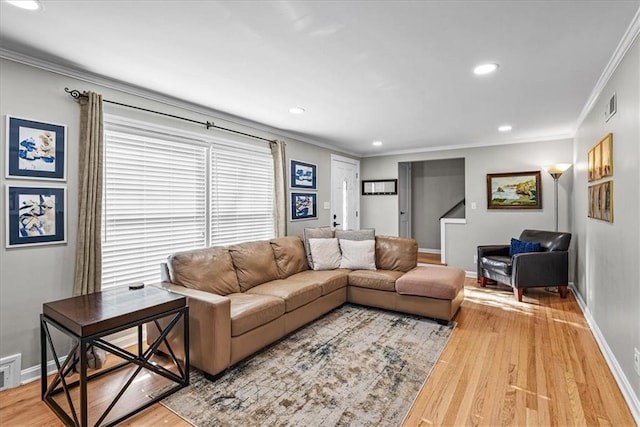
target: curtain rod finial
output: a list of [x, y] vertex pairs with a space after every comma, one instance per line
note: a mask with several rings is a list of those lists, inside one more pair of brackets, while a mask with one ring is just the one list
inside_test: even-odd
[[83, 95], [77, 90], [71, 90], [65, 87], [65, 92], [69, 94], [72, 97], [77, 100], [79, 100], [79, 98]]

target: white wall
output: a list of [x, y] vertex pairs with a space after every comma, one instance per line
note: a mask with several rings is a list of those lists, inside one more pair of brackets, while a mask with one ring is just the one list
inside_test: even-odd
[[419, 248], [439, 250], [441, 245], [440, 234], [440, 217], [462, 200], [465, 196], [464, 167], [464, 159], [441, 160], [418, 162], [413, 162], [411, 170], [412, 177], [412, 203], [411, 207], [412, 219], [412, 237], [417, 240]]
[[[440, 159], [465, 158], [466, 224], [448, 224], [446, 236], [446, 257], [448, 265], [475, 272], [476, 267], [473, 261], [477, 246], [481, 244], [508, 243], [511, 237], [517, 237], [524, 228], [554, 230], [553, 179], [541, 166], [549, 163], [570, 162], [573, 157], [572, 140], [549, 141], [526, 143], [398, 155], [394, 156], [363, 158], [361, 162], [362, 179], [378, 179], [397, 178], [398, 163]], [[527, 171], [542, 170], [542, 210], [487, 210], [486, 173]], [[361, 197], [362, 214], [361, 227], [375, 227], [377, 234], [398, 235], [398, 205], [397, 196]], [[566, 173], [559, 180], [559, 230], [569, 230], [570, 195], [572, 183], [572, 173]], [[471, 205], [475, 202], [478, 209], [472, 210]]]
[[[0, 134], [5, 139], [5, 114], [67, 125], [67, 179], [66, 184], [68, 201], [67, 216], [68, 244], [6, 249], [5, 244], [6, 207], [4, 193], [0, 205], [0, 219], [3, 225], [0, 231], [0, 358], [17, 353], [22, 354], [22, 369], [36, 366], [40, 361], [39, 318], [43, 303], [72, 296], [77, 221], [78, 149], [79, 105], [64, 91], [65, 87], [81, 90], [92, 90], [102, 94], [107, 99], [203, 121], [212, 120], [218, 125], [270, 139], [279, 139], [287, 141], [287, 157], [314, 163], [318, 165], [318, 203], [321, 208], [324, 201], [330, 201], [330, 155], [336, 151], [294, 140], [263, 127], [259, 129], [227, 120], [217, 119], [221, 114], [195, 106], [180, 108], [177, 100], [170, 105], [117, 90], [118, 85], [107, 82], [106, 86], [81, 80], [6, 59], [0, 59], [0, 111], [1, 119]], [[223, 131], [206, 130], [195, 125], [147, 113], [105, 104], [105, 112], [139, 120], [233, 140], [240, 138], [245, 142], [253, 141]], [[305, 226], [329, 225], [329, 212], [320, 208], [318, 220], [288, 223], [289, 234], [300, 234]], [[5, 179], [4, 144], [1, 148], [2, 170], [0, 181], [1, 185], [48, 185], [47, 181]]]
[[[575, 269], [575, 285], [635, 394], [640, 400], [640, 377], [633, 372], [633, 348], [640, 348], [640, 221], [639, 191], [640, 179], [640, 38], [636, 40], [604, 88], [589, 114], [579, 128], [575, 138], [574, 171], [575, 189], [572, 202], [575, 207], [573, 214], [573, 228], [577, 258]], [[613, 195], [614, 223], [587, 218], [587, 189], [589, 184], [587, 180], [587, 152], [610, 131], [613, 135]], [[617, 95], [617, 113], [606, 123], [604, 116], [605, 106], [614, 91]], [[605, 182], [608, 178], [596, 182]]]

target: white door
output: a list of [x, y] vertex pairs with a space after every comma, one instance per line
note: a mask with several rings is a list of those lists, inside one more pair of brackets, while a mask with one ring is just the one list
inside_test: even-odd
[[360, 228], [359, 217], [359, 168], [361, 163], [357, 160], [335, 155], [331, 155], [331, 224], [332, 228], [345, 230], [350, 229], [356, 230]]
[[399, 236], [402, 237], [411, 238], [412, 229], [411, 224], [412, 219], [411, 214], [411, 163], [406, 162], [398, 163], [399, 167], [398, 176], [399, 177], [398, 188], [399, 214]]

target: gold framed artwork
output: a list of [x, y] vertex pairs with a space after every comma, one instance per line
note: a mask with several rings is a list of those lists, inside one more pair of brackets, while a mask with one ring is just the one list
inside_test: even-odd
[[588, 217], [613, 223], [613, 181], [610, 180], [599, 184], [592, 185], [588, 187]]
[[541, 184], [541, 175], [539, 170], [535, 171], [504, 173], [494, 173], [486, 175], [487, 183], [487, 209], [542, 209]]
[[609, 177], [613, 175], [613, 137], [612, 133], [609, 133], [588, 152], [588, 181], [590, 182]]

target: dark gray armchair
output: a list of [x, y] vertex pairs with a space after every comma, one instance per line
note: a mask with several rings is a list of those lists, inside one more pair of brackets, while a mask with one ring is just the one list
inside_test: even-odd
[[491, 245], [477, 246], [477, 275], [480, 286], [484, 287], [492, 280], [510, 285], [513, 289], [516, 300], [522, 301], [523, 288], [554, 286], [558, 287], [561, 298], [567, 298], [568, 272], [568, 251], [571, 238], [571, 233], [534, 230], [524, 230], [518, 239], [527, 242], [540, 242], [541, 252], [520, 253], [510, 256], [510, 245]]

